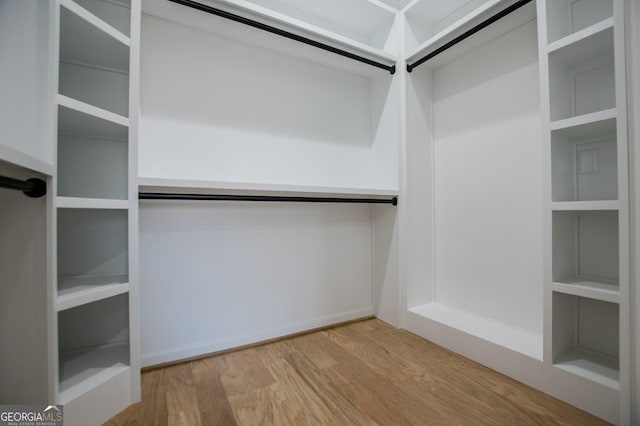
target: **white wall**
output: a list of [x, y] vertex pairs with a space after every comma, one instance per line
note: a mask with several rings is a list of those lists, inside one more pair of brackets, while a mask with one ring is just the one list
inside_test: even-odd
[[212, 202], [143, 202], [140, 209], [141, 283], [140, 287], [141, 311], [142, 365], [149, 365], [204, 354], [337, 322], [373, 314], [372, 297], [372, 236], [371, 207], [366, 205]]
[[433, 86], [435, 226], [435, 296], [438, 302], [521, 328], [542, 335], [542, 174], [544, 169], [542, 161], [536, 32], [535, 22], [531, 22], [433, 72]]
[[142, 47], [140, 176], [153, 177], [349, 187], [371, 187], [373, 180], [370, 79], [224, 38], [144, 14], [142, 30]]

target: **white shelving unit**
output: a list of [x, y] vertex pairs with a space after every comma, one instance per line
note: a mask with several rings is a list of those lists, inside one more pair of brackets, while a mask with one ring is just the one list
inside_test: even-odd
[[[546, 246], [550, 253], [546, 258], [547, 270], [545, 289], [546, 320], [545, 361], [553, 370], [567, 372], [570, 376], [554, 376], [551, 393], [614, 423], [629, 424], [628, 346], [629, 239], [626, 103], [617, 101], [626, 97], [623, 1], [570, 1], [540, 0], [537, 5], [542, 16], [539, 24], [541, 53], [541, 89], [543, 104], [543, 133], [549, 144], [550, 171], [547, 204], [549, 211]], [[575, 381], [574, 377], [584, 378], [580, 396], [567, 394], [561, 381]]]
[[71, 424], [92, 424], [106, 420], [139, 398], [139, 365], [137, 319], [137, 200], [137, 90], [140, 0], [58, 0], [59, 19], [59, 84], [56, 99], [58, 123], [58, 170], [55, 190], [57, 257], [57, 284], [54, 304], [57, 315], [58, 383], [55, 400], [65, 405], [65, 421]]

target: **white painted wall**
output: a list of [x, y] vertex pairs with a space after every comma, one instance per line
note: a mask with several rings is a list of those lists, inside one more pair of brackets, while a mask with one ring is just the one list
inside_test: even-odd
[[145, 202], [141, 204], [140, 241], [142, 365], [150, 365], [208, 353], [333, 323], [373, 314], [372, 297], [372, 215], [370, 206], [361, 205], [213, 202]]
[[329, 186], [371, 187], [373, 180], [370, 79], [222, 38], [215, 35], [144, 15], [142, 37], [140, 176], [153, 177]]
[[538, 86], [538, 66], [535, 22], [531, 22], [433, 72], [433, 88], [435, 224], [435, 296], [438, 302], [521, 328], [542, 335], [542, 175], [543, 171]]

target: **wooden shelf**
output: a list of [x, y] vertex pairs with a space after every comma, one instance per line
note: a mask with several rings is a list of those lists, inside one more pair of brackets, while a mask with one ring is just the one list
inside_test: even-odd
[[601, 126], [611, 127], [611, 122], [605, 122], [616, 118], [617, 112], [615, 108], [606, 110], [595, 112], [565, 119], [558, 120], [551, 122], [550, 129], [552, 131], [558, 131], [566, 129], [574, 129], [573, 132], [587, 132], [592, 131], [595, 129], [587, 127], [579, 130], [580, 127], [597, 123]]
[[542, 361], [543, 353], [543, 342], [542, 337], [519, 328], [515, 327], [462, 310], [457, 309], [438, 303], [431, 303], [409, 309], [412, 313], [456, 329], [463, 332], [519, 353], [534, 359]]
[[601, 201], [572, 201], [552, 202], [552, 211], [592, 211], [615, 210], [619, 210], [619, 202], [616, 200], [603, 200]]
[[128, 200], [101, 199], [93, 198], [65, 197], [57, 197], [57, 208], [64, 208], [87, 209], [118, 209], [125, 210], [129, 208], [129, 204]]
[[617, 284], [592, 281], [582, 278], [573, 277], [573, 278], [562, 279], [552, 283], [552, 291], [567, 294], [614, 303], [619, 303], [620, 297], [619, 288]]
[[125, 117], [85, 103], [60, 94], [57, 94], [57, 101], [58, 105], [99, 119], [108, 121], [112, 123], [127, 127], [129, 126], [129, 119]]
[[365, 198], [388, 198], [398, 196], [398, 190], [394, 189], [330, 187], [248, 183], [242, 182], [209, 181], [154, 178], [140, 177], [138, 183], [140, 192], [160, 192], [206, 194], [234, 194], [239, 195], [302, 196]]
[[61, 311], [128, 292], [129, 287], [127, 274], [115, 274], [111, 275], [73, 276], [67, 276], [59, 277], [58, 282], [57, 311]]
[[66, 404], [100, 386], [115, 377], [129, 372], [129, 343], [122, 343], [92, 348], [82, 351], [66, 352], [60, 353], [59, 392], [59, 400], [60, 404]]
[[574, 349], [556, 358], [554, 366], [611, 388], [620, 390], [618, 362], [608, 357], [591, 352], [578, 349]]
[[84, 64], [118, 70], [127, 72], [129, 67], [129, 53], [130, 39], [107, 23], [71, 0], [61, 0], [60, 25], [61, 29], [60, 42], [60, 60], [65, 61]]

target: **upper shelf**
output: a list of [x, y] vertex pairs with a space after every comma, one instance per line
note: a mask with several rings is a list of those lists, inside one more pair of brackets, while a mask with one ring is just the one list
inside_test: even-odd
[[127, 72], [129, 68], [129, 54], [130, 38], [90, 12], [71, 0], [61, 0], [60, 17], [60, 61], [76, 63]]
[[[412, 63], [431, 52], [449, 42], [479, 24], [518, 2], [517, 0], [458, 0], [449, 2], [433, 2], [427, 1], [415, 2], [405, 10], [407, 25], [406, 39], [407, 51], [407, 62]], [[535, 2], [532, 1], [493, 23], [458, 45], [446, 53], [431, 61], [431, 67], [439, 66], [462, 54], [469, 52], [531, 21], [536, 18]]]
[[[391, 29], [395, 21], [395, 13], [377, 6], [366, 0], [351, 0], [347, 3], [353, 12], [349, 17], [358, 15], [371, 16], [370, 30], [378, 30], [381, 34], [358, 35], [357, 31], [345, 28], [338, 32], [341, 26], [335, 22], [329, 22], [325, 16], [320, 18], [314, 15], [318, 6], [317, 2], [299, 0], [288, 2], [277, 0], [257, 0], [253, 2], [242, 0], [198, 0], [197, 3], [270, 26], [358, 56], [390, 66], [394, 65], [397, 60], [397, 47], [393, 42]], [[286, 54], [297, 55], [333, 66], [340, 66], [346, 62], [337, 55], [329, 54], [314, 48], [299, 50], [300, 43], [290, 42], [275, 43], [271, 36], [260, 30], [247, 30], [249, 27], [166, 0], [143, 0], [143, 12], [147, 14], [252, 44], [280, 51]], [[353, 5], [360, 4], [368, 6], [359, 9]], [[364, 22], [366, 18], [355, 20]]]
[[139, 192], [175, 193], [190, 194], [213, 194], [220, 195], [224, 194], [243, 195], [290, 196], [337, 197], [382, 199], [399, 196], [397, 190], [369, 188], [348, 188], [292, 185], [270, 184], [261, 184], [237, 182], [231, 182], [153, 178], [138, 178]]

